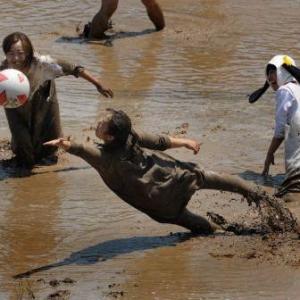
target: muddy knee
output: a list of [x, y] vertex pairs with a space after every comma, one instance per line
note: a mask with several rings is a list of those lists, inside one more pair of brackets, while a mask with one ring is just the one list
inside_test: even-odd
[[196, 234], [211, 234], [218, 228], [212, 224], [206, 219], [205, 218], [198, 215], [194, 214], [186, 209], [185, 209], [177, 219], [174, 223], [175, 224], [184, 227], [188, 229], [192, 232]]

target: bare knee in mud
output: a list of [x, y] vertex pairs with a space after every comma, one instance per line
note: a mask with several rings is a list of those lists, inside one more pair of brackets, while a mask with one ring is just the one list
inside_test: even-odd
[[181, 226], [190, 230], [193, 234], [197, 234], [206, 235], [213, 234], [219, 227], [209, 222], [208, 220], [201, 216], [195, 214], [186, 209], [182, 212], [182, 214], [172, 223]]

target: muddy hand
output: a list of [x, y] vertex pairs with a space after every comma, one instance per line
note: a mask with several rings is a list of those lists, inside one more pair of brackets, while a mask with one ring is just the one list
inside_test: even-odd
[[197, 154], [199, 152], [200, 148], [200, 145], [201, 147], [202, 143], [200, 143], [194, 140], [188, 140], [186, 144], [186, 148], [187, 148], [193, 151], [194, 154]]
[[264, 164], [264, 168], [262, 174], [263, 176], [267, 176], [269, 174], [270, 164], [275, 165], [275, 161], [274, 154], [268, 154], [267, 156]]
[[107, 98], [113, 98], [114, 94], [113, 96], [113, 91], [111, 89], [102, 87], [103, 86], [98, 86], [97, 89], [99, 92], [100, 93]]
[[251, 192], [253, 193], [249, 193], [246, 198], [247, 200], [248, 205], [251, 206], [253, 202], [254, 204], [255, 202], [256, 207], [259, 207], [260, 205], [261, 200], [264, 198], [265, 194], [266, 193], [260, 192]]
[[67, 140], [63, 138], [59, 138], [57, 139], [56, 139], [43, 143], [44, 146], [53, 146], [63, 148], [64, 150], [68, 150], [69, 149], [71, 145], [70, 141]]

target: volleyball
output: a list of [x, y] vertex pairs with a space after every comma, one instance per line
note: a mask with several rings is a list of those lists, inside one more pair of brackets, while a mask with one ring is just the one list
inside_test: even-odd
[[30, 87], [28, 79], [25, 74], [18, 70], [14, 69], [6, 69], [1, 71], [0, 72], [0, 105], [6, 108], [16, 108], [21, 106], [27, 102], [30, 90]]

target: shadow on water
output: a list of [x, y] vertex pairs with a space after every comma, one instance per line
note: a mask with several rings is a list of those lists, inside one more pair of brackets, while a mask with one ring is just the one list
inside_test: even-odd
[[30, 169], [16, 167], [8, 166], [6, 162], [7, 161], [1, 161], [0, 159], [0, 181], [11, 178], [21, 178], [38, 175], [42, 174], [53, 173], [68, 172], [78, 170], [90, 169], [91, 167], [90, 166], [76, 167], [68, 167], [59, 169], [51, 170], [40, 171], [38, 166], [32, 170]]
[[10, 178], [20, 178], [27, 177], [33, 175], [32, 170], [24, 168], [10, 167], [8, 167], [5, 163], [5, 161], [0, 161], [0, 181]]
[[78, 36], [63, 36], [55, 40], [57, 41], [54, 42], [61, 43], [72, 43], [81, 44], [86, 43], [93, 44], [97, 44], [108, 47], [112, 47], [113, 45], [113, 41], [116, 40], [120, 39], [136, 37], [154, 33], [154, 32], [158, 32], [154, 29], [145, 29], [147, 30], [137, 31], [131, 31], [123, 32], [125, 31], [115, 32], [110, 34], [105, 38], [101, 40], [95, 39], [89, 39]]
[[24, 278], [36, 273], [54, 268], [73, 264], [82, 265], [88, 265], [97, 263], [99, 261], [104, 261], [118, 256], [124, 254], [151, 249], [168, 246], [169, 247], [174, 246], [191, 238], [193, 234], [186, 232], [182, 233], [179, 233], [166, 236], [140, 237], [135, 237], [106, 241], [98, 244], [73, 253], [68, 257], [61, 261], [36, 268], [13, 276], [14, 279]]
[[249, 181], [255, 182], [255, 183], [263, 186], [276, 188], [281, 185], [285, 177], [285, 175], [283, 174], [276, 174], [275, 176], [267, 175], [269, 176], [264, 176], [257, 172], [250, 170], [243, 171], [245, 172], [234, 174], [237, 175], [243, 179]]

